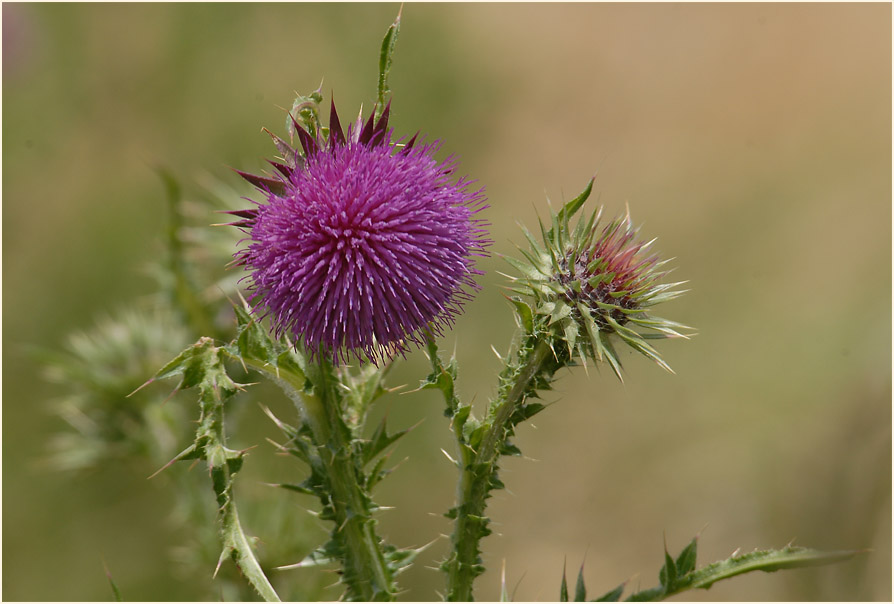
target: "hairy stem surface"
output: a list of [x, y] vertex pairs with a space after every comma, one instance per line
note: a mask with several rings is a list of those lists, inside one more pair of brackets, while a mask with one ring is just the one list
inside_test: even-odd
[[547, 341], [541, 340], [534, 345], [521, 348], [517, 362], [509, 363], [501, 375], [501, 386], [497, 397], [491, 404], [487, 419], [481, 426], [484, 431], [479, 441], [474, 431], [469, 435], [464, 434], [463, 425], [456, 422], [458, 415], [454, 415], [453, 425], [460, 456], [460, 474], [457, 491], [457, 505], [451, 512], [456, 519], [452, 539], [453, 551], [443, 567], [447, 574], [448, 589], [447, 596], [448, 601], [472, 601], [474, 579], [483, 572], [479, 546], [480, 540], [489, 534], [489, 521], [485, 515], [486, 501], [491, 490], [502, 486], [497, 477], [498, 461], [516, 424], [525, 417], [517, 414], [533, 390], [536, 378], [543, 374], [552, 357], [552, 351]]
[[345, 547], [343, 563], [348, 590], [347, 599], [361, 601], [390, 601], [394, 599], [391, 572], [386, 563], [381, 541], [375, 533], [370, 507], [371, 501], [361, 485], [357, 465], [352, 452], [351, 435], [341, 416], [339, 403], [328, 367], [324, 360], [320, 371], [324, 381], [321, 399], [329, 434], [328, 446], [320, 448], [324, 463], [329, 467], [328, 477], [331, 489], [331, 503], [335, 515], [336, 531], [343, 534]]

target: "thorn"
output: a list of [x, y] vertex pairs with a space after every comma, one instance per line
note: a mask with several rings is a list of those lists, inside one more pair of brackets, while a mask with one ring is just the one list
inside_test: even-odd
[[270, 438], [265, 438], [266, 441], [277, 449], [277, 453], [282, 454], [288, 454], [289, 450], [286, 446], [279, 443]]
[[215, 579], [222, 565], [223, 560], [227, 557], [227, 552], [226, 548], [224, 548], [219, 559], [211, 579]]
[[196, 444], [193, 444], [168, 462], [162, 467], [151, 475], [147, 477], [147, 481], [148, 480], [153, 478], [176, 462], [182, 459], [184, 455], [194, 450]]
[[279, 428], [284, 432], [286, 432], [286, 425], [277, 418], [268, 407], [260, 403], [257, 403], [262, 410], [275, 424]]
[[274, 567], [274, 570], [280, 571], [284, 570], [288, 570], [300, 568], [307, 566], [303, 561], [293, 564]]
[[439, 536], [427, 543], [413, 550], [417, 554], [421, 553], [427, 549], [442, 538], [445, 535], [439, 535]]
[[137, 388], [132, 392], [130, 394], [126, 395], [126, 398], [129, 398], [147, 386], [155, 381], [155, 377], [151, 377], [147, 381]]
[[106, 575], [110, 582], [112, 580], [112, 576], [109, 570], [105, 559], [104, 556], [101, 556], [102, 563], [105, 575]]
[[458, 468], [459, 464], [447, 451], [442, 448], [441, 447], [441, 452], [455, 465], [456, 465]]
[[588, 379], [589, 379], [589, 375], [587, 359], [586, 355], [584, 353], [583, 346], [579, 344], [578, 349], [578, 353], [582, 361], [583, 368]]
[[504, 557], [502, 561], [501, 578], [501, 601], [506, 601], [507, 592], [506, 591], [506, 560]]

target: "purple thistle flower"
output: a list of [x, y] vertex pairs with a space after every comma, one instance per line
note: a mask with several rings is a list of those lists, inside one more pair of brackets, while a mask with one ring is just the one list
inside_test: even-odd
[[471, 276], [482, 273], [474, 268], [474, 257], [487, 255], [485, 223], [475, 215], [486, 207], [483, 189], [470, 191], [471, 181], [463, 178], [450, 182], [457, 163], [452, 156], [439, 163], [433, 157], [440, 143], [416, 144], [416, 135], [406, 145], [392, 144], [392, 130], [387, 129], [390, 103], [377, 121], [371, 116], [364, 126], [360, 118], [344, 132], [332, 103], [328, 140], [312, 135], [294, 122], [304, 156], [274, 135], [274, 141], [287, 163], [269, 162], [278, 170], [275, 178], [239, 173], [267, 194], [266, 202], [233, 214], [243, 219], [233, 223], [247, 231], [250, 244], [235, 254], [236, 261], [250, 271], [252, 312], [271, 318], [276, 337], [291, 332], [313, 356], [321, 350], [337, 363], [364, 356], [375, 363], [408, 350], [408, 342], [421, 344], [424, 329], [440, 334], [478, 287]]

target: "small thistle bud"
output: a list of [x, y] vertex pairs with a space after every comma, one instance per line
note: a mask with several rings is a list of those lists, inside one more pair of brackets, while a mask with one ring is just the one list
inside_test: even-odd
[[408, 350], [407, 342], [422, 343], [422, 330], [432, 329], [436, 334], [451, 323], [476, 286], [474, 257], [486, 254], [485, 224], [475, 215], [486, 207], [482, 189], [470, 190], [472, 180], [452, 180], [457, 162], [452, 157], [438, 163], [433, 157], [440, 144], [418, 142], [415, 136], [405, 144], [393, 143], [388, 123], [390, 103], [376, 120], [372, 114], [364, 125], [361, 117], [344, 131], [333, 102], [328, 130], [312, 123], [317, 113], [308, 111], [307, 131], [295, 120], [291, 121], [303, 152], [273, 136], [283, 162], [271, 162], [276, 171], [272, 177], [239, 173], [266, 194], [266, 202], [232, 214], [241, 220], [231, 223], [247, 231], [249, 246], [236, 253], [236, 262], [250, 272], [250, 301], [256, 314], [270, 317], [277, 337], [287, 333], [302, 342], [311, 356], [322, 350], [338, 364], [354, 357], [377, 362]]
[[542, 223], [543, 243], [539, 243], [526, 231], [532, 250], [522, 252], [528, 262], [508, 259], [524, 276], [514, 278], [512, 291], [533, 298], [533, 307], [517, 297], [512, 299], [525, 326], [531, 333], [540, 332], [551, 340], [554, 348], [560, 343], [569, 361], [578, 355], [585, 362], [587, 357], [607, 362], [621, 380], [621, 364], [612, 340], [618, 339], [667, 370], [672, 371], [646, 339], [688, 337], [681, 332], [691, 329], [684, 325], [649, 315], [650, 307], [681, 295], [683, 291], [673, 289], [683, 283], [659, 283], [670, 271], [663, 268], [666, 263], [649, 250], [654, 240], [645, 243], [639, 240], [628, 213], [600, 227], [602, 208], [597, 209], [588, 219], [580, 218], [573, 230], [569, 225], [569, 218], [580, 209], [592, 190], [592, 180], [582, 194], [564, 206], [558, 214], [551, 213], [551, 227], [548, 231]]

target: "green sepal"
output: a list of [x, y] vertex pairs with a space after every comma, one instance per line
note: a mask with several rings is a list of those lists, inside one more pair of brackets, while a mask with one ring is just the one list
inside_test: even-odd
[[575, 592], [575, 602], [582, 602], [586, 601], [586, 589], [584, 577], [583, 573], [584, 565], [582, 564], [579, 571], [576, 583]]
[[598, 598], [591, 601], [600, 602], [615, 602], [619, 601], [623, 593], [626, 583], [626, 582], [620, 585], [614, 589], [604, 594]]
[[568, 589], [566, 575], [566, 563], [563, 563], [563, 570], [562, 579], [560, 587], [560, 591], [559, 602], [568, 602], [568, 596], [569, 598]]
[[544, 316], [551, 316], [556, 309], [557, 301], [544, 301], [536, 309], [538, 314]]
[[520, 324], [525, 333], [532, 333], [534, 328], [533, 311], [527, 303], [516, 297], [508, 298], [515, 308], [520, 321]]
[[550, 319], [548, 324], [552, 324], [570, 316], [572, 312], [572, 306], [561, 300], [557, 300], [553, 309], [550, 313]]
[[622, 366], [616, 351], [607, 334], [601, 331], [599, 333], [599, 340], [601, 348], [605, 354], [605, 357], [619, 381], [623, 382], [622, 370]]
[[[556, 220], [559, 224], [567, 226], [568, 221], [583, 205], [591, 193], [595, 178], [594, 176], [590, 180], [583, 191], [576, 197], [565, 204], [556, 216]], [[549, 230], [548, 235], [550, 240], [554, 240], [556, 233], [553, 228]]]
[[511, 256], [505, 256], [504, 259], [524, 276], [530, 279], [538, 279], [542, 277], [542, 272], [534, 263], [527, 263]]
[[575, 350], [579, 333], [579, 324], [575, 321], [566, 321], [563, 327], [563, 335], [569, 350]]

